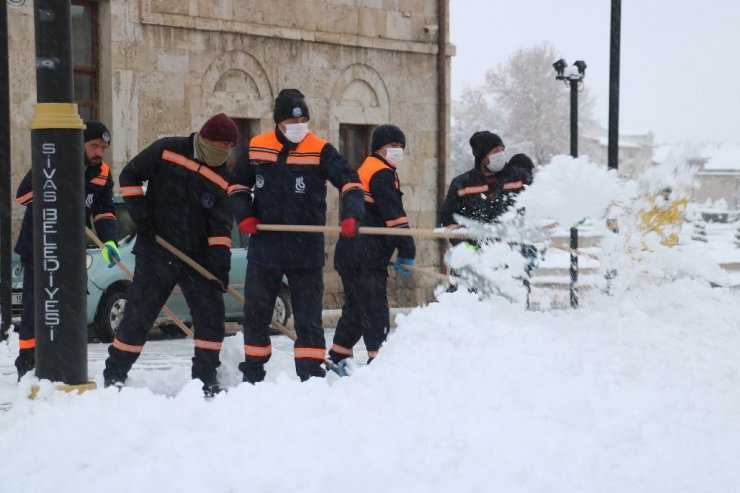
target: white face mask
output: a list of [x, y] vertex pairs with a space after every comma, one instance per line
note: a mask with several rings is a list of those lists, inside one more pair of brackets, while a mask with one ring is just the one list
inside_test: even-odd
[[399, 148], [387, 147], [386, 152], [385, 159], [390, 163], [394, 165], [398, 165], [403, 161], [404, 157], [404, 148]]
[[308, 123], [291, 123], [289, 124], [285, 124], [286, 129], [284, 133], [285, 137], [290, 141], [294, 143], [299, 143], [304, 139], [308, 132]]
[[506, 163], [504, 152], [499, 152], [489, 156], [489, 162], [487, 165], [487, 169], [493, 173], [497, 173], [503, 169]]

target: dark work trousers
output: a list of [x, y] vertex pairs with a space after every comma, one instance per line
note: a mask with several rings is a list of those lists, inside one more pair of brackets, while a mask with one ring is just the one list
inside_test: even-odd
[[22, 263], [24, 270], [22, 293], [22, 306], [21, 319], [17, 330], [19, 334], [19, 354], [15, 362], [19, 378], [35, 367], [35, 343], [34, 312], [34, 268], [32, 262], [22, 259]]
[[270, 358], [272, 349], [269, 334], [269, 328], [277, 295], [280, 288], [283, 275], [287, 277], [289, 285], [297, 339], [294, 344], [294, 352], [296, 372], [302, 382], [313, 376], [321, 377], [325, 376], [325, 371], [321, 366], [325, 358], [325, 341], [322, 320], [323, 276], [321, 268], [285, 270], [263, 266], [253, 262], [248, 262], [245, 282], [244, 331], [244, 343], [245, 361], [239, 366], [244, 376], [244, 381], [255, 383], [264, 380], [265, 374], [264, 366]]
[[338, 362], [353, 355], [353, 346], [363, 337], [370, 362], [378, 353], [389, 332], [389, 310], [387, 298], [387, 269], [343, 269], [338, 271], [342, 281], [345, 297], [341, 318], [338, 322], [333, 341], [333, 345], [329, 353], [331, 361]]
[[114, 341], [110, 347], [104, 375], [105, 380], [125, 382], [128, 372], [141, 353], [150, 330], [175, 285], [179, 284], [189, 308], [194, 326], [194, 355], [191, 375], [207, 384], [217, 383], [217, 369], [220, 364], [219, 355], [225, 333], [224, 320], [224, 303], [221, 289], [213, 282], [208, 280], [191, 268], [174, 259], [161, 255], [147, 255], [137, 254], [133, 283], [128, 286], [126, 309]]

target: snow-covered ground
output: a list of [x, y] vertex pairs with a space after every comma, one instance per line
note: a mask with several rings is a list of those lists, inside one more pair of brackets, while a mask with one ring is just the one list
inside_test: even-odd
[[[691, 242], [689, 224], [677, 248], [627, 254], [605, 235], [599, 269], [616, 268], [609, 296], [596, 289], [583, 296], [579, 310], [529, 311], [500, 297], [484, 300], [464, 291], [440, 294], [437, 301], [397, 318], [398, 325], [373, 365], [360, 365], [350, 378], [333, 375], [300, 383], [294, 373], [290, 340], [275, 335], [267, 381], [255, 386], [241, 384], [237, 366], [243, 355], [240, 334], [226, 338], [220, 377], [230, 391], [205, 402], [199, 384], [189, 380], [191, 341], [150, 341], [121, 393], [107, 388], [75, 396], [57, 391], [45, 381], [36, 400], [26, 398], [36, 380], [32, 375], [16, 384], [13, 366], [18, 337], [0, 347], [0, 492], [319, 492], [332, 491], [371, 492], [729, 492], [740, 491], [740, 290], [711, 287], [709, 281], [727, 283], [732, 278], [716, 264], [740, 260], [728, 226], [704, 243]], [[106, 345], [90, 344], [90, 377], [100, 384]], [[566, 256], [552, 254], [546, 262], [557, 268]]]

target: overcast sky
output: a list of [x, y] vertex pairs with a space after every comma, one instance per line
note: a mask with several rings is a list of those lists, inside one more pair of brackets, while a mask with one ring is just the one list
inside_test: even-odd
[[[620, 123], [620, 133], [653, 131], [657, 143], [685, 140], [740, 143], [740, 0], [622, 0]], [[450, 42], [456, 45], [457, 53], [452, 59], [452, 98], [457, 99], [465, 86], [482, 86], [486, 70], [506, 61], [515, 50], [548, 41], [570, 63], [580, 58], [588, 64], [585, 82], [596, 99], [595, 117], [606, 128], [608, 121], [610, 22], [611, 0], [450, 0]]]

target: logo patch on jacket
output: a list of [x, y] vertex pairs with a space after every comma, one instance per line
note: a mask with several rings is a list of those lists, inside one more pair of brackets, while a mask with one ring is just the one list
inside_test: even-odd
[[87, 195], [85, 201], [85, 206], [88, 208], [90, 208], [93, 202], [94, 198], [94, 194], [90, 193], [88, 194]]
[[264, 185], [264, 179], [262, 175], [257, 175], [256, 178], [256, 188], [262, 188]]
[[305, 189], [306, 187], [304, 182], [304, 178], [302, 176], [300, 177], [296, 177], [295, 188], [295, 193], [305, 193]]
[[215, 204], [215, 199], [213, 195], [209, 193], [205, 193], [201, 198], [201, 204], [204, 208], [209, 209], [213, 208]]

